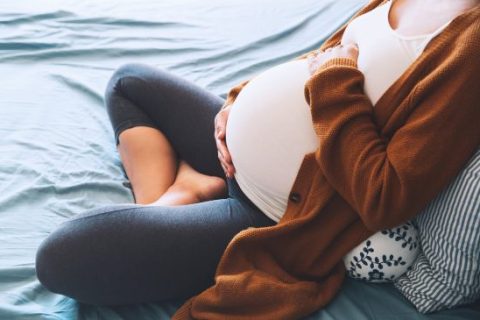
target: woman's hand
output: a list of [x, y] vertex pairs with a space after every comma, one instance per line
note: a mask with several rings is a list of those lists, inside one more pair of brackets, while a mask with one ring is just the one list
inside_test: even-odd
[[226, 144], [226, 126], [230, 110], [231, 110], [231, 104], [221, 110], [215, 117], [214, 121], [215, 125], [215, 134], [214, 132], [218, 153], [218, 157], [226, 176], [229, 178], [232, 178], [235, 171], [231, 157]]
[[309, 68], [310, 75], [313, 75], [319, 67], [329, 60], [335, 58], [349, 58], [357, 61], [358, 57], [358, 48], [356, 44], [350, 43], [351, 44], [341, 45], [329, 48], [324, 51], [317, 50], [313, 53], [309, 54], [307, 57]]

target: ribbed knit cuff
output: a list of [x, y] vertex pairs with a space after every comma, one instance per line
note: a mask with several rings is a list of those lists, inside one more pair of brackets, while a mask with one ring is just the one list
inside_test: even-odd
[[[351, 85], [353, 81], [360, 85], [364, 78], [364, 76], [361, 71], [357, 68], [357, 64], [355, 60], [350, 58], [334, 58], [329, 60], [328, 60], [318, 68], [312, 76], [305, 82], [304, 93], [305, 98], [308, 104], [312, 103], [316, 104], [320, 101], [325, 101], [325, 98], [331, 99], [333, 95], [338, 97], [346, 94], [349, 89], [346, 85], [347, 83]], [[329, 92], [328, 97], [324, 96], [326, 90]], [[363, 92], [363, 86], [354, 86], [360, 88]]]
[[350, 67], [357, 68], [357, 61], [351, 58], [333, 58], [328, 60], [324, 63], [317, 69], [315, 73], [319, 72], [320, 71], [331, 67], [338, 66]]

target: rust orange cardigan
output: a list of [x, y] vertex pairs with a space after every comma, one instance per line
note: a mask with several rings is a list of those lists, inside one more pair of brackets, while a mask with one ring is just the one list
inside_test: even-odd
[[[214, 285], [188, 300], [174, 315], [172, 319], [273, 319], [299, 319], [327, 305], [339, 290], [346, 275], [342, 257], [361, 242], [379, 230], [396, 226], [414, 217], [455, 177], [480, 145], [480, 6], [478, 5], [453, 20], [446, 29], [429, 43], [422, 54], [384, 94], [374, 108], [363, 90], [364, 77], [352, 59], [331, 59], [319, 68], [306, 83], [304, 92], [311, 109], [313, 125], [319, 138], [319, 146], [316, 151], [305, 155], [290, 194], [290, 198], [284, 215], [277, 225], [260, 228], [249, 228], [238, 233], [228, 245], [217, 268]], [[339, 44], [345, 25], [323, 44], [322, 49]], [[230, 90], [224, 106], [231, 104], [247, 80]], [[358, 12], [357, 16], [374, 8], [385, 1], [374, 0]]]

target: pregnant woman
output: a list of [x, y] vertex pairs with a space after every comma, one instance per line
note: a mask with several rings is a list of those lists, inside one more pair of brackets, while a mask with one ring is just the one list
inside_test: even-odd
[[[393, 1], [372, 1], [318, 50], [305, 54], [290, 62], [275, 67], [233, 88], [226, 101], [185, 80], [165, 71], [138, 64], [130, 64], [117, 69], [107, 86], [106, 103], [115, 134], [117, 146], [137, 203], [109, 206], [84, 213], [66, 222], [45, 240], [37, 254], [38, 279], [49, 289], [90, 304], [117, 305], [191, 297], [216, 284], [184, 305], [177, 314], [178, 319], [223, 319], [236, 316], [251, 319], [294, 319], [326, 304], [338, 290], [345, 272], [341, 259], [357, 245], [379, 230], [407, 222], [453, 178], [479, 145], [477, 93], [471, 72], [480, 72], [477, 62], [467, 69], [461, 64], [474, 61], [479, 49], [478, 30], [480, 9], [478, 0], [397, 0]], [[457, 56], [450, 53], [448, 45], [468, 34], [472, 42], [461, 41]], [[426, 188], [424, 179], [433, 179]]]

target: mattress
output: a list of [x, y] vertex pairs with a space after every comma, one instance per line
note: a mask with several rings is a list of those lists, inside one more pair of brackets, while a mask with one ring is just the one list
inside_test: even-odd
[[[37, 247], [43, 239], [63, 221], [83, 211], [108, 204], [133, 202], [131, 191], [125, 186], [126, 178], [114, 145], [114, 138], [103, 102], [103, 95], [107, 81], [115, 69], [125, 63], [140, 62], [166, 69], [190, 80], [224, 98], [231, 87], [263, 70], [291, 59], [318, 46], [364, 4], [365, 0], [261, 0], [219, 0], [201, 1], [191, 0], [137, 1], [121, 0], [85, 1], [63, 0], [23, 1], [5, 0], [0, 3], [0, 319], [168, 319], [184, 301], [170, 301], [112, 308], [84, 305], [66, 297], [49, 292], [40, 285], [35, 275], [34, 260]], [[333, 319], [480, 319], [480, 312], [464, 307], [422, 316], [391, 284], [373, 284], [347, 279], [340, 293], [327, 307], [312, 314], [308, 319], [328, 320]]]

